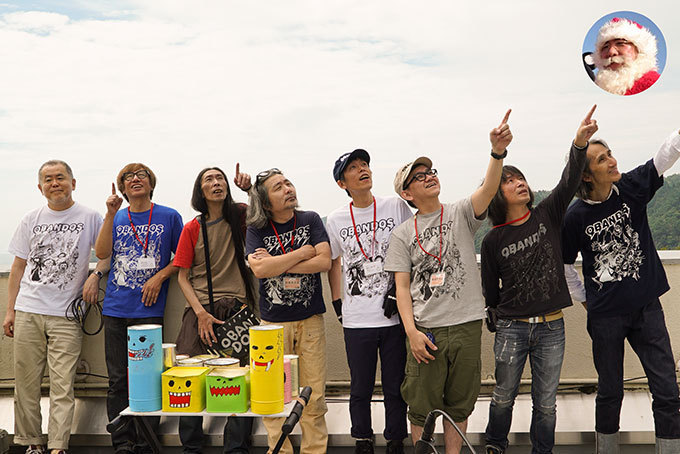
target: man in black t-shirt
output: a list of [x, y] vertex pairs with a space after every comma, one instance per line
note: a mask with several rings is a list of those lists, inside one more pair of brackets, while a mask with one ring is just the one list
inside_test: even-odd
[[[321, 220], [316, 212], [297, 210], [297, 199], [295, 187], [277, 168], [259, 173], [251, 191], [247, 217], [246, 252], [248, 262], [255, 276], [260, 279], [260, 310], [263, 323], [273, 323], [284, 326], [284, 353], [299, 355], [299, 386], [312, 386], [312, 394], [300, 420], [302, 433], [301, 452], [313, 454], [321, 454], [326, 452], [328, 434], [325, 419], [326, 408], [325, 397], [326, 363], [325, 338], [323, 315], [325, 306], [322, 296], [320, 273], [328, 271], [331, 266], [331, 255], [328, 236]], [[269, 447], [273, 448], [281, 433], [283, 418], [262, 418], [267, 431]], [[280, 452], [293, 454], [292, 446], [287, 439]]]
[[653, 400], [657, 453], [680, 453], [680, 401], [674, 359], [659, 297], [669, 289], [667, 278], [653, 242], [646, 213], [647, 204], [663, 184], [662, 174], [671, 167], [680, 156], [680, 133], [674, 132], [665, 142], [655, 157], [637, 168], [623, 174], [619, 173], [616, 160], [606, 142], [598, 139], [591, 141], [587, 151], [587, 162], [577, 194], [579, 198], [567, 211], [563, 229], [563, 257], [566, 264], [573, 265], [578, 252], [583, 256], [584, 289], [572, 265], [567, 267], [567, 279], [573, 298], [584, 303], [588, 312], [588, 331], [592, 339], [593, 357], [598, 374], [598, 392], [596, 400], [596, 444], [598, 453], [618, 453], [618, 436], [620, 412], [623, 396], [623, 372], [624, 342], [626, 338], [638, 356], [647, 376]]
[[578, 129], [571, 148], [567, 165], [558, 184], [548, 197], [532, 210], [533, 194], [520, 170], [512, 166], [504, 166], [500, 184], [496, 195], [489, 206], [489, 217], [495, 227], [483, 239], [481, 251], [481, 276], [486, 305], [498, 314], [497, 329], [494, 346], [496, 383], [489, 409], [489, 420], [486, 430], [486, 453], [501, 454], [507, 447], [513, 407], [526, 361], [528, 356], [531, 365], [533, 410], [530, 434], [534, 453], [552, 453], [556, 420], [556, 396], [564, 354], [565, 338], [562, 309], [572, 304], [564, 277], [561, 249], [561, 227], [565, 212], [579, 185], [585, 163], [587, 142], [597, 130], [597, 124], [591, 117], [595, 109], [594, 105]]

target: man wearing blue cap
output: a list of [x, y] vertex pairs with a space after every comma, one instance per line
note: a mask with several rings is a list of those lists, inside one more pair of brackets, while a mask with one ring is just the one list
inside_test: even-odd
[[[400, 388], [404, 375], [406, 354], [404, 331], [397, 314], [393, 275], [383, 269], [392, 230], [413, 215], [405, 202], [395, 197], [373, 197], [372, 192], [372, 173], [369, 166], [370, 156], [364, 149], [357, 149], [339, 157], [334, 166], [333, 177], [339, 187], [345, 190], [353, 201], [332, 212], [327, 219], [327, 231], [330, 239], [332, 263], [329, 278], [334, 308], [343, 325], [347, 357], [351, 376], [350, 400], [351, 434], [356, 440], [355, 453], [374, 453], [370, 406], [375, 381], [377, 358], [380, 353], [382, 382], [385, 410], [385, 430], [383, 434], [387, 442], [387, 453], [403, 453], [403, 439], [407, 437], [406, 404], [401, 396]], [[345, 284], [343, 289], [342, 282], [343, 271]]]

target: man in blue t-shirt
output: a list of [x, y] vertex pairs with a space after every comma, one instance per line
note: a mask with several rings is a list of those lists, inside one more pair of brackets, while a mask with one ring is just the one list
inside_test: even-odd
[[[587, 151], [587, 162], [577, 194], [579, 198], [567, 211], [563, 228], [563, 255], [567, 268], [565, 272], [573, 298], [584, 303], [588, 312], [587, 328], [592, 340], [593, 358], [598, 374], [598, 392], [596, 400], [596, 453], [617, 453], [619, 448], [619, 422], [623, 393], [623, 372], [624, 342], [626, 338], [638, 356], [647, 376], [653, 400], [657, 453], [680, 453], [680, 401], [674, 359], [659, 297], [670, 288], [652, 238], [646, 212], [647, 205], [664, 182], [662, 174], [671, 167], [680, 156], [680, 132], [673, 132], [653, 159], [624, 174], [619, 173], [616, 160], [606, 142], [600, 139], [591, 139]], [[578, 251], [582, 254], [585, 289], [573, 267]]]
[[[171, 263], [171, 254], [175, 252], [183, 226], [181, 217], [176, 210], [150, 202], [157, 181], [154, 173], [142, 163], [132, 163], [125, 166], [117, 176], [118, 189], [129, 203], [127, 208], [119, 210], [123, 199], [116, 194], [116, 187], [112, 183], [112, 193], [106, 200], [107, 212], [95, 245], [96, 254], [100, 258], [111, 256], [111, 268], [108, 279], [103, 307], [105, 334], [105, 353], [109, 379], [109, 389], [107, 393], [107, 412], [110, 421], [128, 406], [127, 355], [127, 326], [142, 324], [162, 324], [168, 288], [168, 278], [178, 270]], [[112, 443], [116, 453], [134, 452], [134, 445], [139, 441], [129, 424], [120, 426], [112, 434]]]
[[[255, 276], [260, 279], [260, 309], [263, 323], [273, 323], [284, 326], [284, 353], [299, 355], [299, 386], [311, 386], [312, 394], [300, 421], [302, 433], [301, 452], [308, 454], [321, 454], [326, 452], [328, 434], [325, 419], [326, 408], [325, 397], [326, 365], [325, 337], [323, 315], [325, 311], [320, 276], [320, 272], [329, 271], [331, 264], [329, 239], [318, 213], [307, 211], [298, 211], [295, 187], [278, 169], [271, 169], [259, 174], [251, 191], [247, 218], [246, 253], [249, 264]], [[270, 449], [274, 447], [281, 433], [283, 418], [262, 418], [268, 433], [268, 442]], [[280, 452], [293, 454], [292, 446], [287, 439]]]

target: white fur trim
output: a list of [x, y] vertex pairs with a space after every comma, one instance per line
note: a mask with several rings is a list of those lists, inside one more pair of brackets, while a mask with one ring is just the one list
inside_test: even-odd
[[646, 28], [634, 22], [624, 18], [613, 18], [602, 26], [599, 31], [595, 46], [594, 59], [597, 66], [600, 59], [600, 52], [604, 44], [609, 41], [615, 39], [624, 39], [632, 43], [636, 46], [638, 53], [650, 56], [656, 61], [657, 49], [657, 44], [656, 37]]

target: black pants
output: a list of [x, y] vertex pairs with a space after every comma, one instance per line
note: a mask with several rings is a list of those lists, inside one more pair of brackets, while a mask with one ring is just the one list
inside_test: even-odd
[[[123, 410], [129, 406], [128, 397], [128, 379], [127, 375], [128, 359], [127, 327], [140, 324], [158, 324], [162, 325], [163, 317], [156, 317], [132, 319], [103, 316], [105, 331], [105, 356], [109, 379], [109, 387], [106, 402], [109, 421], [113, 420]], [[121, 424], [111, 435], [114, 451], [130, 451], [143, 449], [146, 443], [136, 432], [134, 424]], [[157, 432], [160, 417], [146, 417], [153, 431]]]
[[351, 436], [355, 438], [371, 438], [373, 434], [371, 420], [370, 405], [374, 387], [378, 353], [381, 361], [381, 375], [384, 398], [385, 414], [385, 430], [383, 434], [387, 440], [401, 440], [407, 437], [406, 412], [407, 406], [401, 396], [400, 389], [404, 377], [406, 356], [405, 335], [402, 325], [373, 328], [345, 328], [344, 333], [347, 357], [351, 375], [350, 398]]
[[623, 397], [623, 376], [624, 342], [627, 340], [640, 360], [648, 380], [649, 388], [653, 398], [652, 407], [654, 417], [656, 437], [671, 439], [680, 438], [680, 400], [675, 369], [675, 365], [662, 308], [659, 300], [655, 299], [640, 310], [627, 314], [598, 318], [588, 317], [587, 327], [592, 340], [593, 358], [598, 374], [598, 391], [596, 399], [596, 431], [605, 434], [616, 433], [619, 429], [620, 414]]
[[[225, 424], [224, 430], [223, 451], [225, 454], [248, 453], [249, 451], [253, 420], [253, 417], [228, 417]], [[196, 417], [184, 416], [179, 418], [179, 435], [184, 449], [183, 453], [201, 453], [204, 440], [204, 434], [202, 425], [203, 421], [203, 417]]]

